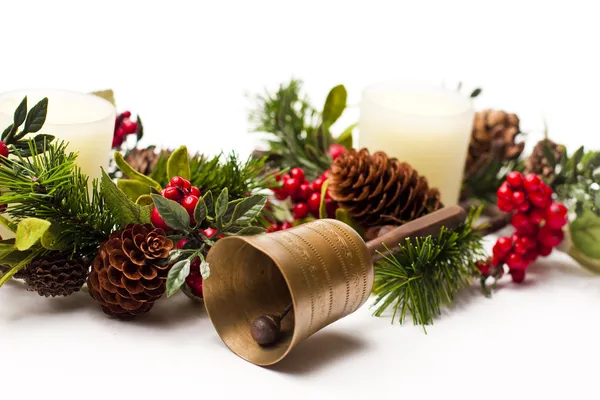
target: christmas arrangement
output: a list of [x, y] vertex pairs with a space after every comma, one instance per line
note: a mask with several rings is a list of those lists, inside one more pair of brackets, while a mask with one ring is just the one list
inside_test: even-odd
[[[322, 107], [315, 107], [303, 94], [301, 81], [294, 80], [255, 98], [249, 120], [254, 130], [270, 134], [265, 148], [244, 161], [234, 153], [212, 156], [189, 152], [185, 146], [171, 149], [138, 146], [144, 132], [141, 120], [125, 110], [116, 117], [111, 147], [116, 151], [100, 179], [91, 179], [78, 166], [76, 152], [68, 151], [68, 144], [43, 131], [48, 108], [48, 98], [28, 109], [26, 97], [15, 111], [13, 123], [5, 129], [0, 141], [0, 223], [15, 234], [0, 241], [0, 286], [11, 280], [22, 281], [26, 289], [46, 297], [69, 296], [84, 289], [108, 316], [127, 320], [151, 311], [154, 303], [181, 290], [194, 301], [203, 301], [205, 280], [210, 279], [209, 251], [224, 238], [277, 233], [323, 219], [335, 219], [352, 228], [365, 242], [376, 243], [397, 229], [445, 210], [440, 191], [412, 165], [385, 152], [353, 147], [356, 124], [345, 127], [336, 126], [347, 107], [347, 91], [341, 84], [330, 91]], [[458, 291], [479, 280], [485, 295], [491, 295], [497, 281], [509, 274], [515, 284], [525, 281], [527, 268], [539, 258], [548, 256], [554, 249], [566, 252], [584, 267], [600, 273], [600, 152], [580, 148], [572, 153], [547, 137], [536, 145], [531, 155], [524, 155], [524, 137], [517, 115], [499, 110], [483, 110], [475, 113], [462, 184], [461, 203], [468, 215], [455, 224], [430, 231], [411, 230], [411, 234], [376, 250], [373, 292], [375, 316], [392, 309], [393, 319], [402, 323], [410, 316], [415, 324], [428, 325], [452, 302]], [[281, 322], [290, 320], [287, 303], [273, 314], [258, 314], [248, 327], [257, 343], [272, 344], [280, 335]], [[508, 234], [498, 237], [490, 256], [483, 249], [483, 236], [504, 228]], [[98, 92], [99, 96], [112, 99], [112, 92]]]

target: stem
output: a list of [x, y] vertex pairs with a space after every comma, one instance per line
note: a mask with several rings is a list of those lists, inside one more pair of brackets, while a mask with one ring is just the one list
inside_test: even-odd
[[493, 217], [487, 222], [480, 225], [474, 228], [477, 231], [483, 236], [486, 236], [494, 233], [502, 229], [511, 223], [512, 213], [503, 213]]
[[279, 316], [280, 321], [281, 320], [289, 313], [293, 306], [292, 303], [289, 303], [284, 310]]
[[0, 287], [10, 279], [11, 279], [14, 274], [15, 274], [21, 269], [27, 265], [39, 254], [35, 252], [31, 254], [26, 258], [16, 265], [3, 275], [0, 279]]

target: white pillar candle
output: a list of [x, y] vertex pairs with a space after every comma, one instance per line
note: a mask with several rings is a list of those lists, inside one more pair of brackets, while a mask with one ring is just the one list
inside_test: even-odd
[[[88, 175], [90, 180], [101, 177], [101, 168], [108, 168], [116, 115], [116, 110], [111, 103], [94, 95], [60, 90], [43, 90], [39, 89], [14, 91], [0, 94], [0, 133], [13, 122], [14, 111], [26, 95], [28, 99], [28, 110], [45, 97], [48, 97], [48, 108], [45, 124], [38, 133], [53, 134], [57, 139], [68, 143], [67, 151], [79, 153], [76, 162], [84, 174]], [[6, 231], [0, 229], [3, 237], [11, 237]], [[28, 134], [32, 136], [36, 134]]]
[[359, 139], [359, 146], [368, 148], [370, 152], [383, 151], [390, 156], [411, 164], [419, 173], [427, 178], [430, 186], [439, 188], [444, 205], [452, 205], [458, 202], [474, 114], [471, 100], [457, 92], [435, 87], [406, 83], [381, 83], [369, 87], [364, 90], [360, 106]]

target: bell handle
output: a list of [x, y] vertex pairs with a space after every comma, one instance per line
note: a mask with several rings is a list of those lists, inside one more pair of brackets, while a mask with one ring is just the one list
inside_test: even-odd
[[465, 210], [459, 206], [449, 206], [402, 225], [366, 243], [368, 249], [374, 261], [381, 258], [379, 252], [386, 253], [386, 247], [390, 249], [397, 247], [399, 243], [404, 242], [406, 238], [420, 237], [438, 234], [443, 226], [452, 229], [456, 228], [466, 220], [467, 214]]

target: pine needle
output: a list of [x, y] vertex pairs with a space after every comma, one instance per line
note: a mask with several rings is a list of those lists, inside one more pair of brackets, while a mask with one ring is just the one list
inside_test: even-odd
[[384, 257], [375, 264], [375, 279], [373, 292], [376, 297], [374, 315], [381, 316], [390, 306], [393, 311], [392, 322], [397, 321], [402, 325], [409, 313], [415, 325], [422, 325], [424, 330], [426, 325], [432, 324], [435, 318], [441, 314], [441, 309], [451, 303], [459, 290], [470, 285], [470, 277], [477, 275], [475, 261], [485, 256], [482, 244], [482, 238], [473, 228], [473, 223], [479, 216], [481, 209], [471, 210], [466, 222], [457, 228], [452, 230], [443, 228], [436, 237], [432, 236], [408, 239], [395, 250], [386, 249], [385, 253], [380, 254]]

